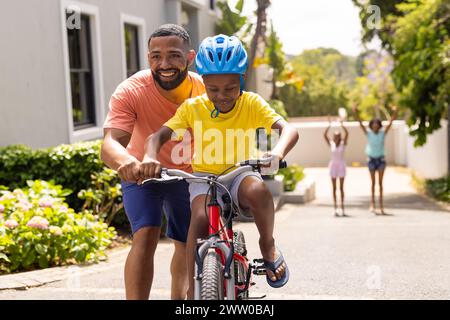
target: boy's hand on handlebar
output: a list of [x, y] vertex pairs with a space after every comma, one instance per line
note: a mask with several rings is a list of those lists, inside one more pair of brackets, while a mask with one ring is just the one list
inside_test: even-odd
[[261, 173], [264, 175], [270, 175], [275, 174], [279, 169], [281, 159], [282, 161], [282, 156], [276, 153], [271, 152], [267, 152], [269, 153], [264, 154], [263, 159], [269, 159], [271, 160], [267, 164], [261, 165]]
[[268, 152], [263, 155], [262, 159], [267, 159], [271, 161], [266, 164], [260, 166], [265, 168], [272, 167], [275, 165], [278, 167], [279, 164], [282, 159], [282, 156], [275, 153], [269, 152]]

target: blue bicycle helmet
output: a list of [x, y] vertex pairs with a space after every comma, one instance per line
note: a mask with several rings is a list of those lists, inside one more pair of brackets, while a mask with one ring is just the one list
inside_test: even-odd
[[237, 74], [241, 75], [241, 91], [244, 87], [244, 79], [243, 77], [247, 70], [248, 64], [248, 56], [246, 51], [240, 40], [234, 36], [228, 36], [221, 34], [213, 37], [209, 37], [202, 41], [196, 59], [196, 65], [197, 71], [200, 75], [223, 74]]

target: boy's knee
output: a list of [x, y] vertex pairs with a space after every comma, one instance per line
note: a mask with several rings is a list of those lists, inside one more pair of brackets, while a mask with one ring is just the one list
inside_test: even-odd
[[245, 187], [242, 191], [241, 197], [245, 199], [248, 204], [253, 207], [258, 206], [265, 206], [269, 203], [273, 202], [272, 195], [270, 191], [266, 185], [263, 181], [258, 181], [250, 184]]

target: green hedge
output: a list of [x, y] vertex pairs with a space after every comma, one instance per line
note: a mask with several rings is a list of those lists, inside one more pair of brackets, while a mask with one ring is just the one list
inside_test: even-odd
[[47, 149], [32, 150], [31, 148], [21, 145], [17, 145], [0, 148], [0, 185], [4, 185], [10, 189], [22, 188], [27, 186], [27, 181], [40, 180], [51, 180], [60, 185], [74, 192], [67, 199], [70, 206], [77, 210], [82, 207], [83, 201], [77, 197], [78, 192], [89, 187], [91, 183], [91, 175], [103, 171], [104, 165], [100, 158], [101, 141], [96, 141], [92, 142], [84, 142], [71, 145], [63, 145]]

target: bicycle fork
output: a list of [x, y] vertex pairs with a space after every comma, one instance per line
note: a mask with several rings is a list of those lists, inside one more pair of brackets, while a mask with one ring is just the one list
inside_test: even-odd
[[[225, 240], [221, 239], [219, 234], [221, 227], [221, 208], [217, 200], [217, 191], [214, 185], [212, 191], [211, 202], [208, 206], [208, 216], [210, 224], [208, 232], [209, 231], [210, 238], [206, 240], [198, 239], [195, 260], [195, 287], [194, 296], [196, 300], [201, 300], [201, 285], [203, 270], [203, 263], [207, 253], [211, 249], [213, 249], [220, 254], [224, 261], [224, 268], [223, 273], [225, 282], [226, 296], [228, 300], [236, 300], [235, 287], [235, 276], [233, 259], [234, 255], [234, 249], [232, 243], [230, 244]], [[230, 199], [225, 201], [224, 212], [226, 216], [231, 213], [229, 206]], [[231, 220], [229, 225], [227, 227], [227, 236], [232, 238]]]
[[222, 240], [217, 237], [213, 237], [206, 240], [198, 240], [198, 246], [196, 251], [195, 262], [195, 289], [194, 296], [195, 300], [201, 300], [201, 285], [203, 270], [203, 262], [209, 250], [212, 249], [221, 252], [222, 256], [225, 257], [224, 276], [227, 300], [235, 300], [235, 274], [234, 269], [233, 258], [234, 252], [232, 247], [228, 246], [226, 242]]

